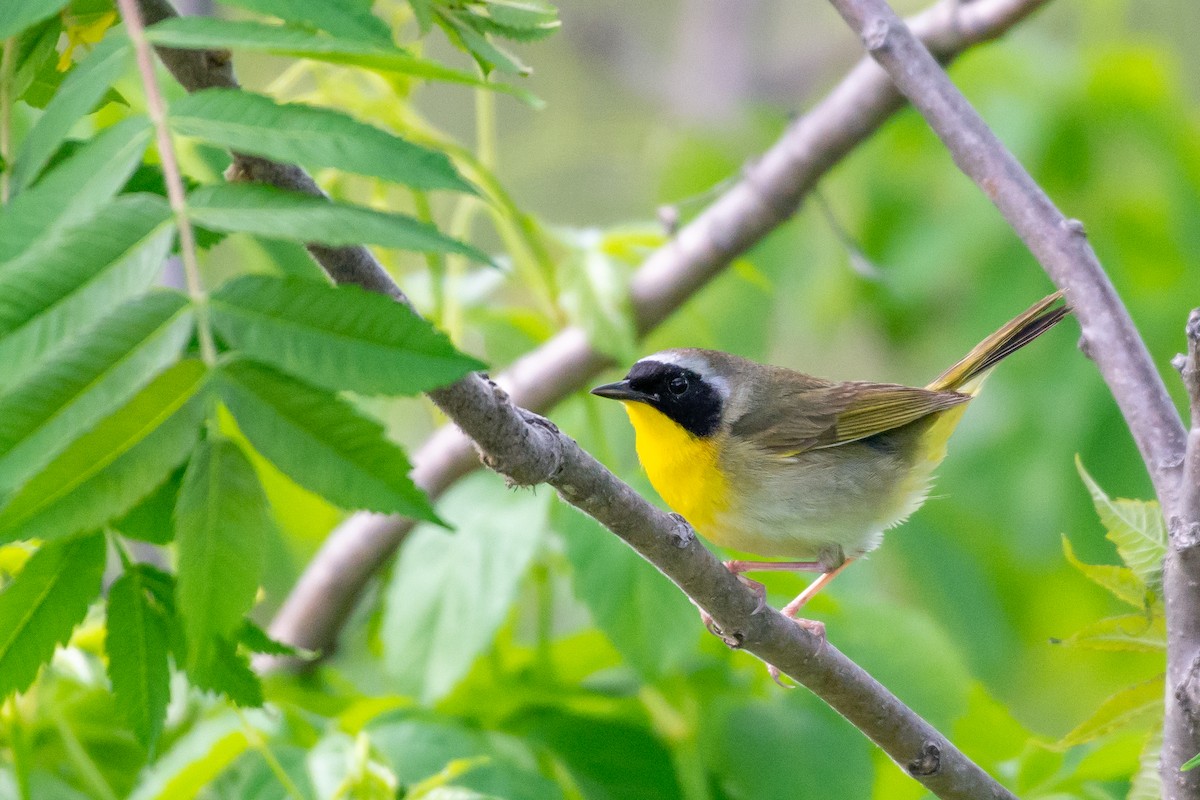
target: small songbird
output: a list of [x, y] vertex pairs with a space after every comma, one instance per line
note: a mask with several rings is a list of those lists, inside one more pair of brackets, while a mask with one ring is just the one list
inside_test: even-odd
[[[713, 350], [673, 349], [647, 356], [633, 365], [624, 380], [594, 388], [592, 394], [622, 401], [634, 428], [638, 457], [661, 498], [708, 540], [721, 546], [787, 561], [728, 561], [725, 566], [765, 598], [765, 587], [740, 575], [748, 570], [814, 571], [821, 575], [782, 611], [790, 617], [853, 560], [879, 546], [884, 531], [906, 520], [928, 498], [933, 472], [946, 455], [947, 441], [990, 368], [1058, 323], [1069, 312], [1059, 292], [1045, 298], [992, 334], [924, 388], [866, 382], [834, 382]], [[823, 636], [823, 625], [798, 619], [804, 626]]]

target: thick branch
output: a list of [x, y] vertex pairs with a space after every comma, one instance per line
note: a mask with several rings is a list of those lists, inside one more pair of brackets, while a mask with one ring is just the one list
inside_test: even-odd
[[1191, 412], [1191, 427], [1188, 433], [1178, 509], [1169, 518], [1169, 547], [1164, 566], [1163, 587], [1167, 618], [1168, 655], [1163, 748], [1160, 768], [1165, 799], [1172, 800], [1200, 797], [1200, 769], [1180, 773], [1179, 766], [1200, 752], [1200, 308], [1191, 312], [1186, 329], [1188, 352], [1181, 366], [1181, 375], [1189, 397]]
[[[743, 178], [649, 258], [632, 279], [631, 302], [640, 333], [653, 329], [736, 258], [758, 242], [790, 216], [831, 167], [879, 128], [904, 102], [882, 69], [869, 58], [862, 60], [826, 98], [791, 124], [779, 140], [747, 168]], [[358, 513], [336, 528], [312, 560], [273, 621], [270, 631], [278, 638], [318, 651], [328, 651], [366, 584], [393, 553], [413, 525], [410, 519]], [[611, 363], [591, 346], [582, 331], [570, 327], [518, 361], [496, 380], [520, 406], [542, 413], [582, 386]], [[1047, 0], [978, 0], [965, 6], [958, 0], [945, 0], [913, 19], [911, 25], [942, 59], [949, 60], [972, 44], [993, 39], [1043, 5]], [[440, 430], [415, 454], [413, 479], [433, 497], [479, 465], [473, 447], [455, 427]]]
[[830, 0], [842, 16], [861, 37], [870, 55], [886, 69], [898, 88], [922, 114], [950, 152], [957, 166], [990, 198], [1056, 284], [1065, 291], [1067, 299], [1082, 328], [1085, 352], [1094, 359], [1126, 420], [1164, 508], [1174, 508], [1184, 450], [1184, 432], [1174, 406], [1142, 340], [1086, 238], [1081, 222], [1067, 219], [994, 134], [945, 73], [884, 0]]

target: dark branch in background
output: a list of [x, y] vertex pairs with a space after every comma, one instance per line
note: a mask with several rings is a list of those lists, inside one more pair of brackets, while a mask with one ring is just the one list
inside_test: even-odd
[[1200, 797], [1200, 769], [1180, 773], [1179, 766], [1200, 752], [1200, 731], [1196, 728], [1200, 715], [1200, 610], [1196, 607], [1200, 596], [1200, 308], [1191, 312], [1186, 328], [1188, 350], [1180, 365], [1180, 372], [1189, 397], [1191, 422], [1187, 438], [1179, 501], [1174, 513], [1168, 513], [1169, 546], [1164, 566], [1163, 588], [1167, 614], [1168, 658], [1162, 761], [1160, 766], [1165, 799], [1171, 800]]
[[[477, 444], [487, 465], [519, 486], [550, 482], [565, 500], [597, 519], [659, 568], [712, 617], [731, 640], [810, 688], [859, 728], [933, 793], [943, 798], [1013, 797], [929, 725], [831, 645], [823, 643], [773, 610], [756, 613], [758, 598], [724, 569], [681, 519], [653, 507], [546, 420], [513, 405], [503, 390], [475, 374], [429, 395]], [[739, 230], [715, 228], [708, 238], [693, 237], [693, 245], [701, 245], [696, 258], [715, 272], [719, 260], [738, 252]], [[786, 207], [762, 202], [752, 176], [743, 190], [753, 197], [759, 215], [781, 219], [788, 213]], [[268, 178], [276, 167], [285, 172], [294, 168], [263, 162], [258, 177]], [[659, 306], [645, 311], [647, 320], [656, 321], [673, 306]], [[373, 283], [383, 271], [371, 258], [366, 278]], [[399, 300], [404, 298], [398, 287], [391, 283], [378, 288]], [[151, 18], [163, 18], [161, 0], [138, 0], [160, 11]], [[200, 56], [225, 68], [221, 57]], [[1014, 9], [1017, 0], [996, 5]], [[239, 173], [255, 174], [238, 163]], [[794, 208], [801, 191], [790, 197]], [[193, 79], [188, 88], [205, 85]], [[369, 255], [363, 248], [348, 248], [353, 251]]]
[[835, 7], [947, 147], [959, 168], [975, 181], [1001, 212], [1057, 285], [1062, 288], [1082, 328], [1084, 351], [1093, 359], [1116, 400], [1144, 460], [1172, 534], [1164, 574], [1168, 636], [1168, 675], [1161, 770], [1165, 798], [1200, 798], [1200, 770], [1181, 774], [1179, 766], [1200, 750], [1200, 520], [1200, 379], [1197, 375], [1200, 316], [1194, 311], [1188, 325], [1189, 353], [1183, 371], [1192, 401], [1192, 431], [1187, 435], [1145, 345], [1086, 238], [1081, 222], [1067, 219], [998, 139], [917, 39], [906, 28], [884, 0], [830, 0]]
[[[640, 335], [652, 330], [728, 265], [791, 216], [828, 170], [880, 127], [887, 118], [903, 106], [903, 99], [876, 63], [864, 58], [825, 99], [790, 125], [779, 141], [747, 168], [742, 179], [647, 260], [631, 280], [631, 304]], [[272, 635], [312, 650], [328, 653], [368, 581], [392, 555], [414, 523], [408, 519], [360, 513], [348, 519], [331, 534], [306, 569], [271, 625]], [[545, 412], [612, 364], [606, 357], [591, 347], [582, 330], [570, 327], [515, 363], [496, 380], [519, 406]], [[973, 44], [993, 39], [1043, 5], [1046, 0], [981, 0], [965, 5], [957, 0], [944, 0], [913, 19], [912, 26], [946, 62]], [[479, 464], [473, 447], [457, 428], [449, 425], [438, 432], [415, 454], [413, 479], [434, 498]]]

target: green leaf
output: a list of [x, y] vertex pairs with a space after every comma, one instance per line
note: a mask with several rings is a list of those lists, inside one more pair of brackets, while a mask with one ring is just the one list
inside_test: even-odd
[[0, 13], [0, 40], [11, 37], [34, 24], [55, 14], [66, 5], [68, 0], [5, 0], [4, 6]]
[[1200, 765], [1200, 753], [1191, 758], [1181, 766], [1180, 771], [1188, 771]]
[[1153, 679], [1119, 691], [1104, 701], [1091, 717], [1072, 730], [1055, 745], [1055, 749], [1064, 749], [1095, 740], [1115, 731], [1132, 727], [1141, 728], [1161, 727], [1164, 697], [1164, 679], [1161, 675]]
[[[1161, 800], [1162, 794], [1160, 767], [1162, 744], [1162, 728], [1155, 728], [1147, 737], [1139, 756], [1139, 766], [1131, 781], [1130, 790], [1125, 800]], [[1181, 769], [1186, 770], [1200, 764], [1200, 756], [1183, 765]]]
[[[49, 170], [41, 180], [12, 199], [0, 217], [0, 264], [8, 264], [34, 243], [41, 242], [47, 247], [58, 249], [61, 245], [48, 233], [69, 223], [88, 219], [120, 190], [141, 159], [151, 135], [149, 119], [145, 117], [132, 117], [107, 128], [61, 163]], [[120, 231], [99, 229], [101, 235], [113, 236]], [[114, 224], [113, 229], [126, 224]]]
[[140, 565], [131, 565], [110, 589], [107, 607], [106, 649], [108, 656], [108, 672], [118, 706], [144, 746], [153, 754], [164, 724], [170, 693], [170, 673], [168, 661], [168, 622], [162, 609], [152, 600], [153, 596], [146, 585]]
[[256, 740], [267, 738], [277, 730], [279, 724], [263, 713], [254, 711], [241, 714], [227, 713], [220, 716], [200, 720], [175, 741], [164, 755], [142, 772], [138, 782], [129, 796], [129, 800], [181, 800], [196, 797], [201, 788], [206, 786], [251, 747], [251, 737]]
[[1085, 627], [1060, 643], [1095, 650], [1113, 650], [1154, 652], [1166, 650], [1166, 627], [1164, 615], [1160, 612], [1150, 615], [1145, 613], [1124, 615], [1102, 619]]
[[49, 661], [57, 645], [66, 643], [75, 627], [84, 617], [91, 601], [99, 593], [105, 561], [105, 545], [103, 534], [94, 533], [71, 540], [46, 543], [32, 556], [18, 575], [0, 594], [0, 698], [26, 690], [33, 682], [41, 666]]
[[251, 464], [236, 444], [224, 438], [202, 441], [188, 465], [176, 512], [178, 559], [177, 582], [177, 606], [183, 619], [189, 650], [189, 669], [204, 662], [206, 645], [215, 638], [228, 637], [236, 631], [244, 614], [252, 608], [262, 572], [264, 547], [272, 525], [265, 497]]
[[189, 639], [187, 675], [196, 687], [223, 695], [239, 707], [261, 707], [264, 701], [261, 681], [251, 668], [248, 657], [239, 651], [234, 643], [222, 636], [208, 636], [197, 643], [195, 639]]
[[296, 377], [334, 391], [347, 389], [368, 394], [413, 394], [447, 384], [484, 365], [454, 349], [447, 338], [402, 304], [352, 285], [333, 286], [304, 281], [252, 275], [238, 278], [223, 285], [210, 299], [211, 320], [221, 336], [251, 358], [276, 367]]
[[430, 702], [445, 695], [468, 671], [474, 659], [487, 648], [515, 600], [517, 588], [534, 555], [547, 521], [549, 494], [511, 493], [495, 475], [477, 475], [466, 479], [448, 493], [438, 509], [458, 530], [452, 534], [429, 525], [421, 526], [408, 537], [386, 590], [384, 611], [380, 631], [386, 668], [397, 679], [396, 689]]
[[157, 45], [190, 49], [242, 49], [295, 58], [305, 58], [335, 64], [359, 67], [382, 72], [485, 88], [514, 95], [537, 108], [542, 102], [527, 90], [507, 84], [483, 80], [476, 75], [447, 67], [434, 61], [418, 57], [389, 43], [383, 44], [359, 38], [344, 38], [325, 35], [290, 25], [277, 25], [245, 20], [225, 20], [207, 17], [178, 17], [165, 20], [148, 29], [148, 38]]
[[175, 233], [166, 204], [156, 198], [142, 195], [121, 198], [92, 217], [45, 240], [52, 246], [34, 246], [14, 262], [0, 268], [0, 381], [10, 386], [23, 380], [49, 354], [109, 314], [118, 305], [148, 290], [159, 274]]
[[402, 451], [387, 440], [382, 426], [359, 415], [346, 401], [266, 368], [247, 362], [232, 362], [219, 371], [222, 398], [255, 449], [302, 486], [318, 493], [342, 508], [400, 514], [429, 521], [438, 521], [426, 496], [408, 478], [411, 467]]
[[132, 64], [132, 47], [122, 31], [109, 34], [67, 77], [56, 94], [25, 138], [14, 162], [11, 175], [14, 188], [18, 193], [32, 183], [65, 138], [77, 120], [90, 112], [113, 83]]
[[623, 542], [603, 528], [594, 520], [562, 503], [556, 503], [552, 519], [561, 536], [565, 553], [574, 570], [573, 587], [576, 595], [589, 609], [596, 625], [611, 641], [624, 658], [648, 681], [680, 666], [683, 659], [693, 650], [697, 634], [697, 611], [675, 585]]
[[570, 321], [584, 329], [593, 345], [620, 363], [632, 363], [638, 356], [637, 336], [628, 283], [633, 270], [605, 253], [602, 240], [594, 239], [594, 233], [581, 233], [573, 243], [578, 249], [576, 256], [565, 261], [559, 275], [560, 299]]
[[1087, 578], [1108, 591], [1121, 600], [1139, 609], [1146, 608], [1147, 594], [1145, 585], [1129, 567], [1110, 565], [1092, 565], [1081, 562], [1077, 557], [1067, 536], [1063, 534], [1062, 541], [1064, 555], [1067, 561]]
[[174, 522], [173, 515], [182, 482], [183, 468], [177, 468], [159, 487], [145, 497], [121, 517], [111, 522], [111, 527], [126, 537], [161, 545], [171, 542], [174, 538]]
[[206, 409], [205, 398], [201, 392], [207, 369], [196, 360], [186, 360], [165, 371], [120, 409], [68, 447], [0, 508], [0, 543], [30, 537], [46, 538], [62, 536], [100, 526], [130, 509], [162, 483], [190, 452]]
[[434, 226], [404, 215], [389, 213], [255, 184], [225, 184], [202, 187], [188, 196], [189, 215], [199, 224], [214, 230], [249, 233], [271, 238], [292, 239], [335, 246], [359, 244], [370, 244], [421, 252], [442, 252], [459, 253], [482, 263], [493, 264], [488, 256], [474, 247], [445, 235]]
[[1088, 474], [1077, 455], [1076, 466], [1091, 495], [1098, 515], [1107, 532], [1107, 538], [1115, 543], [1122, 559], [1155, 595], [1161, 592], [1163, 561], [1166, 551], [1167, 533], [1158, 502], [1123, 499], [1112, 500]]
[[445, 154], [415, 144], [333, 110], [298, 104], [279, 104], [264, 96], [233, 89], [208, 89], [188, 96], [172, 104], [170, 119], [174, 131], [237, 151], [312, 167], [331, 167], [380, 178], [420, 189], [448, 189], [472, 193], [476, 191], [458, 172]]
[[343, 0], [337, 3], [331, 3], [326, 0], [222, 0], [222, 1], [257, 13], [276, 17], [287, 22], [300, 24], [325, 31], [336, 36], [373, 43], [379, 46], [392, 45], [392, 34], [385, 22], [371, 13], [371, 3], [363, 0]]
[[161, 291], [121, 307], [90, 332], [59, 353], [22, 384], [0, 397], [0, 492], [13, 489], [36, 472], [115, 407], [127, 400], [172, 362], [176, 361], [192, 333], [193, 313], [183, 296]]
[[236, 636], [237, 642], [251, 652], [277, 656], [295, 657], [304, 655], [308, 652], [272, 639], [265, 631], [249, 619], [244, 618]]

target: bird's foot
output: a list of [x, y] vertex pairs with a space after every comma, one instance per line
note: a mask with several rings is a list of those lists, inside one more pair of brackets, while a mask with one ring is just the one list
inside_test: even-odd
[[[816, 620], [800, 619], [793, 618], [792, 621], [804, 630], [817, 639], [816, 653], [820, 654], [827, 642], [825, 623]], [[775, 666], [768, 663], [768, 672], [774, 682], [783, 688], [790, 689], [795, 688], [795, 684], [784, 684], [782, 672]]]
[[761, 612], [766, 608], [767, 604], [766, 600], [767, 592], [765, 585], [762, 583], [746, 577], [739, 568], [741, 562], [732, 561], [722, 562], [726, 568], [744, 585], [750, 589], [757, 597], [757, 605], [751, 614], [757, 614]]

